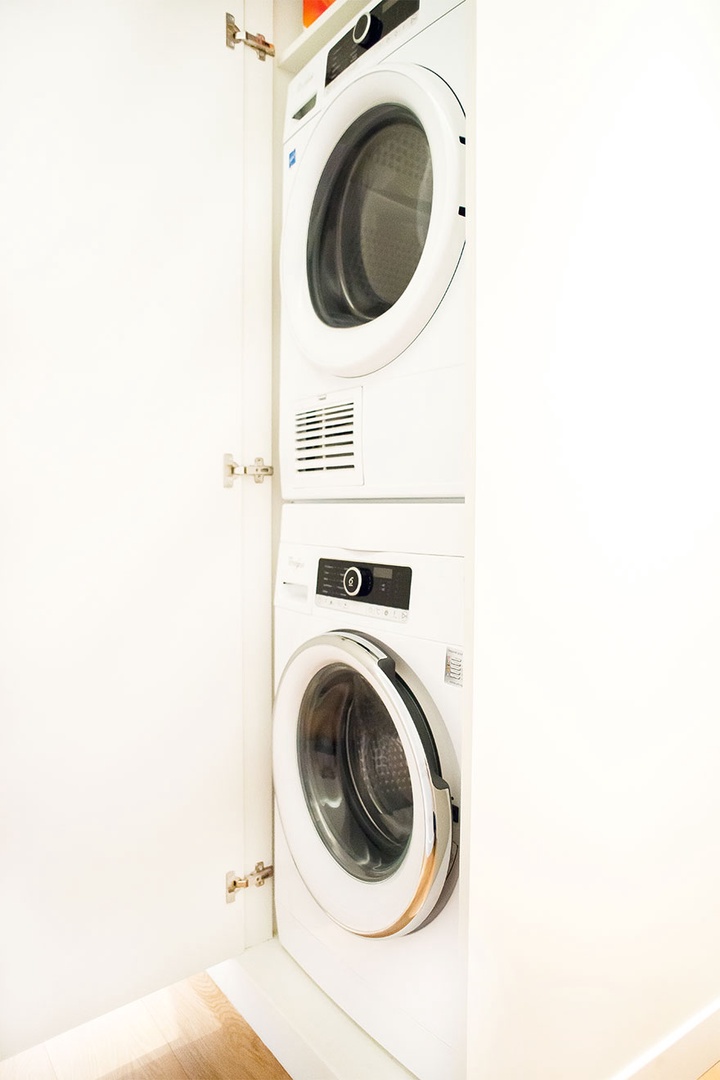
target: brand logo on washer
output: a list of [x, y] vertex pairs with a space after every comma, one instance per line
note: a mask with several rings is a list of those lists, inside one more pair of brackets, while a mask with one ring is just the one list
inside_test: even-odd
[[305, 565], [304, 560], [292, 555], [288, 557], [288, 564], [291, 568], [296, 569], [303, 569]]
[[462, 649], [449, 647], [446, 649], [445, 670], [444, 681], [449, 684], [459, 686], [463, 686], [463, 653]]

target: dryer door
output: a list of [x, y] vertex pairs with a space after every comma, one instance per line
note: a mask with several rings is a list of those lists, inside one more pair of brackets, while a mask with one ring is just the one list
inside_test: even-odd
[[413, 694], [396, 674], [394, 661], [377, 643], [354, 632], [337, 631], [308, 640], [289, 660], [277, 691], [274, 720], [273, 759], [277, 805], [288, 846], [305, 885], [328, 916], [348, 931], [367, 937], [384, 937], [409, 933], [427, 919], [441, 897], [454, 854], [452, 806], [448, 784], [441, 778], [438, 757], [430, 727]]
[[398, 66], [375, 69], [351, 82], [325, 109], [305, 147], [296, 153], [291, 191], [286, 208], [281, 259], [284, 310], [299, 349], [311, 361], [339, 376], [359, 376], [383, 367], [406, 349], [433, 316], [455, 274], [464, 245], [464, 142], [465, 118], [460, 102], [441, 78], [423, 67]]

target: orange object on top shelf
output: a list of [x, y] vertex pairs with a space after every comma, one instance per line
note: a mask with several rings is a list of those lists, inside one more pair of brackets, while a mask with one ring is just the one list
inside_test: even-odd
[[334, 0], [303, 0], [303, 24], [306, 28], [311, 25], [331, 4]]

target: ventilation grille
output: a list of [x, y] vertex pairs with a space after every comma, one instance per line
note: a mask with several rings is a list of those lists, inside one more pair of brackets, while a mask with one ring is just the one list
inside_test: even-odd
[[346, 401], [310, 408], [297, 413], [295, 419], [295, 468], [297, 473], [303, 475], [323, 473], [337, 473], [339, 481], [350, 472], [355, 472], [357, 465], [357, 448], [356, 441], [357, 419], [355, 401]]

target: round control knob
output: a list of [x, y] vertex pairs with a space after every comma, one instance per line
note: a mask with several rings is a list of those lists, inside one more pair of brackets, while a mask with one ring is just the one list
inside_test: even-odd
[[346, 594], [351, 597], [354, 597], [367, 594], [370, 590], [372, 583], [372, 576], [369, 570], [352, 566], [345, 570], [343, 577], [343, 587]]
[[358, 20], [354, 27], [352, 36], [354, 43], [364, 49], [368, 49], [378, 41], [379, 41], [382, 33], [382, 22], [375, 16], [369, 13], [365, 13]]

